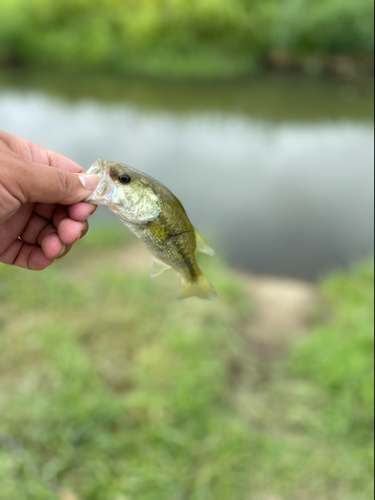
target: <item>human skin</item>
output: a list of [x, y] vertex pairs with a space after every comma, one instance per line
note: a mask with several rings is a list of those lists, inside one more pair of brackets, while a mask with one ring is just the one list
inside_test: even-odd
[[73, 244], [86, 234], [88, 230], [87, 218], [94, 212], [96, 207], [83, 202], [96, 188], [100, 179], [96, 176], [86, 176], [83, 168], [68, 158], [13, 135], [0, 131], [0, 263], [12, 265], [31, 270], [43, 270], [52, 264], [54, 260], [65, 256], [71, 249]]

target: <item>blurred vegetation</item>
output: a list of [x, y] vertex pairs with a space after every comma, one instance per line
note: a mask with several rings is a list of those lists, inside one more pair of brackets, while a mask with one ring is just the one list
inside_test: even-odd
[[215, 500], [268, 500], [275, 497], [287, 500], [368, 500], [373, 492], [373, 375], [373, 304], [374, 264], [363, 265], [347, 274], [333, 277], [322, 287], [330, 304], [330, 316], [306, 338], [291, 343], [284, 355], [271, 362], [253, 350], [243, 334], [251, 317], [251, 307], [240, 280], [219, 261], [205, 258], [202, 264], [221, 295], [215, 304], [192, 299], [181, 303], [174, 300], [179, 279], [172, 272], [152, 281], [134, 240], [123, 241], [123, 233], [110, 228], [93, 231], [71, 256], [43, 273], [31, 273], [0, 265], [0, 500], [55, 500], [63, 488], [73, 491], [82, 500], [156, 500], [164, 499]]
[[154, 76], [187, 78], [228, 77], [248, 73], [266, 62], [283, 67], [302, 65], [308, 71], [318, 72], [325, 65], [337, 66], [337, 71], [345, 71], [346, 60], [328, 61], [325, 56], [345, 54], [355, 56], [373, 55], [374, 31], [374, 5], [372, 0], [103, 0], [2, 0], [0, 10], [0, 61], [13, 65], [48, 66], [89, 70], [104, 70], [120, 73], [135, 73]]

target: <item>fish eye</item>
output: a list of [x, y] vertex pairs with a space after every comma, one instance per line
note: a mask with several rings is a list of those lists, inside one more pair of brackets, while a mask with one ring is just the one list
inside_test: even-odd
[[119, 176], [118, 179], [120, 183], [125, 185], [130, 183], [131, 181], [131, 177], [127, 174], [123, 174]]

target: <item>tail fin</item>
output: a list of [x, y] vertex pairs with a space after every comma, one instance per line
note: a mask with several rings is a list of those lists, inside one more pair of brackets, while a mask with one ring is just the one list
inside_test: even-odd
[[217, 298], [217, 294], [212, 285], [202, 273], [195, 282], [187, 279], [183, 279], [182, 286], [179, 296], [180, 300], [195, 296], [204, 299], [213, 301]]

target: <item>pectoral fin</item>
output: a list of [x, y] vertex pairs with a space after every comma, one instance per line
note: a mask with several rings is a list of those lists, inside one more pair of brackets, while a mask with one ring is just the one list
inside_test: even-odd
[[210, 247], [206, 241], [196, 229], [195, 228], [195, 232], [197, 244], [197, 249], [201, 252], [210, 256], [214, 256], [215, 254], [214, 250]]
[[153, 277], [156, 277], [160, 275], [170, 268], [171, 267], [158, 259], [154, 257], [153, 266], [151, 273], [152, 278]]

